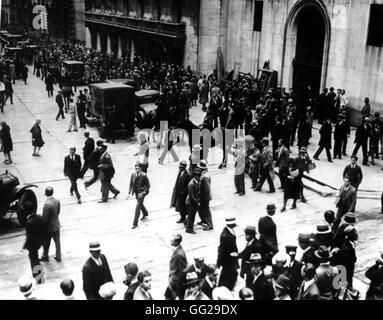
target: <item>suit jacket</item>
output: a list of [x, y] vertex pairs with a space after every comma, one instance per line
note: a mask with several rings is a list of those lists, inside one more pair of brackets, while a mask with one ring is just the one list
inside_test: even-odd
[[302, 281], [301, 268], [302, 270], [302, 263], [296, 260], [294, 260], [291, 266], [290, 263], [287, 268], [287, 276], [290, 278], [291, 282], [290, 281], [291, 289], [291, 293], [295, 295]]
[[137, 288], [138, 288], [140, 284], [137, 280], [136, 282], [128, 286], [128, 288], [125, 293], [124, 296], [123, 300], [133, 300], [134, 294]]
[[355, 143], [360, 144], [367, 144], [368, 140], [369, 132], [369, 126], [361, 125], [357, 128], [355, 136]]
[[46, 235], [46, 233], [42, 216], [35, 214], [35, 215], [29, 218], [26, 222], [25, 228], [26, 232], [26, 241], [23, 248], [29, 250], [38, 250], [42, 245], [45, 239]]
[[258, 224], [258, 228], [260, 235], [260, 242], [262, 246], [265, 253], [273, 252], [274, 255], [277, 251], [278, 253], [278, 244], [276, 230], [276, 225], [272, 219], [268, 216], [263, 216], [265, 217], [260, 218]]
[[87, 300], [101, 300], [102, 298], [100, 297], [98, 292], [100, 287], [107, 282], [113, 282], [112, 275], [105, 255], [101, 254], [100, 257], [103, 266], [98, 266], [94, 260], [90, 257], [86, 262], [83, 267], [82, 271], [83, 283], [83, 289], [86, 296]]
[[90, 168], [95, 169], [97, 168], [100, 162], [101, 154], [100, 150], [97, 148], [93, 150], [88, 159]]
[[191, 176], [187, 170], [184, 170], [181, 177], [180, 171], [179, 173], [178, 173], [175, 184], [173, 190], [171, 201], [171, 207], [175, 207], [177, 212], [181, 212], [180, 211], [185, 204], [186, 198], [188, 194], [188, 185], [191, 179]]
[[254, 299], [255, 300], [273, 300], [275, 296], [274, 290], [272, 285], [268, 280], [264, 274], [262, 273], [256, 280], [252, 282], [249, 288], [253, 291]]
[[383, 265], [380, 261], [376, 263], [366, 271], [365, 276], [371, 281], [369, 287], [368, 291], [366, 293], [366, 298], [373, 298], [374, 296], [377, 292], [383, 285]]
[[318, 258], [316, 257], [314, 253], [315, 251], [311, 246], [307, 251], [303, 253], [301, 260], [302, 263], [305, 264], [310, 263], [314, 265], [316, 267], [318, 267], [320, 263]]
[[199, 181], [197, 180], [198, 179], [192, 178], [188, 185], [188, 194], [186, 199], [186, 203], [187, 205], [191, 205], [195, 207], [199, 207], [200, 204], [199, 199], [199, 194], [200, 190], [199, 185]]
[[337, 201], [337, 205], [338, 209], [340, 207], [344, 208], [345, 212], [355, 212], [356, 201], [357, 199], [356, 195], [356, 191], [354, 187], [350, 185], [347, 191], [345, 191], [345, 186], [343, 185], [340, 190]]
[[89, 138], [86, 139], [85, 144], [83, 148], [83, 157], [85, 161], [88, 161], [90, 156], [93, 151], [95, 147], [95, 144], [94, 139], [89, 137]]
[[287, 169], [289, 165], [289, 157], [290, 153], [288, 149], [284, 146], [283, 145], [279, 151], [278, 156], [278, 160], [279, 170]]
[[343, 173], [343, 177], [348, 176], [349, 176], [350, 182], [353, 187], [358, 187], [360, 183], [361, 183], [363, 178], [363, 174], [360, 166], [359, 165], [355, 165], [355, 168], [352, 168], [351, 164], [350, 164], [346, 166]]
[[347, 120], [341, 120], [343, 121], [338, 121], [335, 126], [334, 133], [334, 139], [341, 139], [347, 137], [350, 133], [350, 126]]
[[195, 272], [200, 280], [204, 279], [207, 273], [208, 266], [204, 263], [202, 263], [200, 270], [198, 270], [196, 269], [194, 264], [189, 265], [184, 271], [185, 274], [192, 272]]
[[46, 201], [43, 208], [43, 219], [45, 227], [47, 232], [54, 232], [60, 229], [59, 212], [60, 214], [60, 201], [57, 199], [53, 197], [49, 197]]
[[79, 155], [75, 154], [74, 157], [74, 161], [72, 160], [70, 155], [66, 156], [64, 160], [64, 175], [69, 177], [71, 176], [79, 179], [81, 167], [81, 159]]
[[317, 286], [315, 281], [304, 290], [304, 287], [305, 281], [303, 281], [299, 289], [297, 298], [295, 299], [298, 300], [319, 300], [320, 296], [318, 287]]
[[238, 259], [242, 259], [241, 263], [241, 267], [240, 276], [243, 278], [245, 274], [249, 274], [250, 272], [250, 265], [245, 261], [249, 261], [252, 253], [259, 253], [263, 256], [263, 249], [260, 241], [256, 238], [255, 237], [250, 245], [247, 244], [243, 251], [238, 254]]
[[223, 267], [223, 269], [232, 270], [237, 270], [239, 267], [239, 265], [236, 257], [231, 257], [230, 253], [234, 252], [238, 253], [238, 250], [236, 242], [236, 236], [229, 231], [227, 227], [225, 227], [222, 232], [220, 236], [220, 243], [218, 249], [217, 267]]
[[206, 171], [201, 175], [200, 182], [200, 191], [199, 195], [200, 201], [208, 201], [212, 200], [211, 193], [211, 179], [210, 174]]
[[263, 168], [273, 168], [273, 155], [272, 148], [268, 146], [265, 146], [262, 151], [261, 156], [261, 163]]
[[138, 196], [142, 195], [145, 196], [149, 193], [150, 185], [150, 184], [149, 180], [147, 176], [144, 172], [140, 172], [137, 177], [137, 173], [132, 173], [130, 181], [129, 191], [129, 195], [130, 194]]
[[185, 252], [181, 245], [179, 245], [174, 251], [171, 257], [169, 265], [169, 283], [171, 286], [175, 286], [183, 284], [185, 279], [185, 270], [188, 266]]
[[200, 289], [211, 301], [212, 299], [212, 292], [215, 287], [216, 286], [211, 287], [209, 283], [208, 283], [206, 279], [203, 279], [200, 284]]
[[330, 265], [325, 265], [321, 264], [316, 270], [316, 282], [320, 295], [320, 300], [332, 300], [334, 299], [335, 289], [333, 285], [334, 278], [338, 276], [338, 272], [337, 268]]
[[332, 130], [332, 126], [330, 123], [326, 122], [324, 122], [320, 130], [320, 135], [319, 146], [327, 148], [331, 148], [331, 140]]
[[115, 171], [111, 157], [109, 153], [108, 152], [104, 152], [101, 156], [99, 162], [99, 167], [101, 175], [100, 179], [102, 180], [105, 179], [112, 179], [115, 173]]
[[133, 300], [153, 300], [152, 296], [151, 296], [150, 292], [145, 293], [141, 286], [137, 286], [139, 287], [135, 290], [133, 297]]

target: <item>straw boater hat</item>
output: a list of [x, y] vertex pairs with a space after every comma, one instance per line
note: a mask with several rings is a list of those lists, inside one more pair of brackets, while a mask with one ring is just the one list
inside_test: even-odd
[[207, 169], [207, 164], [206, 160], [204, 160], [202, 159], [197, 166], [198, 168], [202, 170], [202, 171]]
[[89, 251], [100, 251], [101, 249], [100, 243], [97, 241], [93, 241], [89, 243]]
[[256, 233], [256, 227], [254, 226], [247, 226], [244, 231], [246, 235], [247, 234], [254, 235], [255, 237]]
[[233, 226], [233, 227], [237, 226], [236, 219], [237, 218], [233, 216], [229, 216], [225, 218], [226, 227], [227, 226]]
[[316, 234], [330, 234], [331, 232], [330, 226], [327, 224], [320, 224], [322, 225], [317, 225], [317, 230]]
[[244, 261], [248, 264], [252, 264], [251, 265], [255, 264], [259, 264], [263, 265], [264, 263], [264, 261], [261, 255], [262, 254], [256, 253], [251, 253], [250, 257], [248, 261]]
[[354, 213], [350, 212], [349, 212], [345, 214], [343, 218], [344, 222], [348, 223], [349, 224], [355, 224], [356, 222], [356, 218]]
[[185, 160], [181, 160], [179, 164], [179, 167], [183, 167], [186, 168], [187, 166], [187, 162]]
[[186, 274], [186, 280], [185, 284], [188, 285], [196, 284], [197, 283], [201, 281], [198, 277], [197, 273], [195, 272], [191, 272]]
[[31, 277], [25, 276], [23, 276], [18, 280], [18, 284], [20, 292], [26, 297], [30, 295], [33, 291], [35, 288], [35, 281]]
[[322, 261], [329, 261], [331, 259], [332, 255], [327, 246], [322, 245], [314, 252], [315, 256], [321, 260]]

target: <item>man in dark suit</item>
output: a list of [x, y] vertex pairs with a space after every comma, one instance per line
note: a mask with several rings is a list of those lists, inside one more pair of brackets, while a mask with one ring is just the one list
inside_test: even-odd
[[330, 119], [326, 119], [323, 124], [319, 132], [320, 132], [320, 136], [319, 147], [314, 156], [312, 157], [316, 160], [320, 160], [318, 158], [320, 154], [325, 148], [327, 156], [329, 162], [332, 162], [330, 149], [331, 151], [331, 142], [332, 128], [331, 121]]
[[116, 198], [120, 192], [119, 190], [114, 187], [111, 181], [115, 173], [115, 171], [112, 160], [110, 155], [107, 151], [107, 146], [101, 143], [100, 150], [101, 156], [99, 162], [98, 169], [99, 167], [99, 174], [101, 182], [101, 186], [102, 198], [98, 203], [107, 202], [108, 200], [109, 190], [114, 194], [114, 198]]
[[370, 284], [368, 289], [366, 293], [366, 300], [375, 300], [375, 296], [382, 292], [383, 286], [383, 250], [381, 250], [379, 259], [377, 260], [376, 261], [374, 265], [368, 268], [368, 269], [365, 273], [366, 278], [370, 279]]
[[186, 233], [195, 234], [194, 227], [195, 216], [198, 210], [200, 210], [200, 204], [199, 195], [200, 189], [199, 185], [201, 172], [199, 168], [195, 168], [192, 173], [193, 177], [188, 185], [188, 194], [185, 202], [187, 206], [188, 211], [188, 215], [186, 223]]
[[288, 261], [287, 270], [287, 275], [290, 279], [290, 289], [291, 287], [290, 294], [293, 301], [297, 295], [299, 287], [302, 281], [302, 277], [301, 273], [302, 267], [302, 263], [300, 262], [295, 259], [296, 255], [297, 246], [288, 245], [284, 248], [286, 248], [286, 252], [289, 256], [290, 257], [290, 261]]
[[201, 281], [200, 286], [202, 292], [206, 294], [212, 301], [212, 292], [214, 288], [216, 288], [218, 280], [219, 274], [219, 269], [213, 264], [209, 264], [207, 269], [206, 270], [206, 274], [205, 278]]
[[85, 132], [84, 135], [85, 139], [86, 138], [84, 147], [83, 148], [83, 157], [84, 161], [83, 166], [80, 172], [80, 177], [83, 178], [86, 172], [89, 168], [90, 166], [89, 159], [91, 155], [95, 148], [95, 143], [93, 138], [91, 138], [89, 132]]
[[43, 246], [44, 248], [44, 252], [41, 261], [50, 261], [48, 256], [51, 239], [53, 238], [54, 242], [55, 242], [56, 252], [54, 259], [59, 262], [61, 261], [61, 254], [60, 231], [60, 223], [59, 219], [60, 207], [60, 201], [52, 196], [54, 191], [52, 187], [47, 187], [45, 190], [45, 195], [47, 198], [45, 204], [43, 208], [43, 219], [44, 225], [46, 229], [46, 240]]
[[144, 200], [149, 192], [150, 186], [149, 180], [147, 176], [144, 172], [141, 172], [141, 164], [136, 162], [135, 169], [136, 173], [132, 173], [130, 183], [129, 191], [129, 195], [136, 195], [137, 203], [135, 211], [135, 215], [132, 229], [137, 228], [138, 224], [138, 219], [142, 210], [143, 216], [141, 220], [144, 220], [148, 216], [148, 212], [144, 205]]
[[203, 255], [202, 257], [199, 255], [194, 257], [194, 263], [188, 266], [184, 271], [185, 274], [193, 272], [195, 272], [200, 280], [204, 279], [207, 274], [208, 266], [205, 264]]
[[64, 106], [64, 102], [62, 94], [62, 93], [61, 89], [57, 94], [55, 98], [57, 104], [59, 109], [58, 113], [56, 117], [57, 122], [61, 114], [62, 119], [66, 119], [65, 118], [63, 110]]
[[134, 293], [137, 288], [138, 288], [140, 284], [137, 280], [138, 269], [137, 264], [133, 262], [129, 262], [124, 268], [126, 276], [125, 280], [123, 282], [128, 288], [125, 293], [124, 296], [123, 300], [133, 300]]
[[310, 263], [316, 267], [320, 265], [319, 259], [314, 255], [315, 251], [311, 245], [312, 244], [312, 240], [310, 234], [304, 234], [302, 233], [298, 235], [298, 242], [299, 246], [303, 251], [302, 257], [300, 262], [305, 265], [309, 263]]
[[184, 290], [185, 274], [186, 276], [185, 270], [187, 266], [187, 261], [185, 252], [181, 245], [182, 239], [182, 235], [178, 234], [174, 234], [171, 240], [171, 246], [174, 247], [169, 266], [169, 283], [167, 288], [165, 292], [165, 296], [166, 300], [175, 300], [177, 296], [182, 301], [184, 297]]
[[113, 278], [105, 255], [101, 254], [101, 248], [99, 242], [95, 241], [96, 242], [90, 242], [89, 249], [91, 256], [86, 262], [83, 267], [82, 271], [83, 283], [83, 290], [86, 296], [87, 300], [102, 300], [99, 294], [99, 290], [102, 285], [108, 282], [113, 282]]
[[265, 265], [263, 260], [260, 254], [256, 253], [251, 254], [249, 261], [247, 262], [250, 266], [252, 276], [251, 281], [249, 288], [253, 291], [254, 299], [259, 301], [266, 300], [273, 300], [275, 296], [274, 290], [272, 285], [270, 281], [266, 277], [263, 271]]
[[81, 159], [79, 155], [75, 154], [76, 150], [76, 148], [74, 147], [69, 148], [70, 154], [64, 158], [64, 175], [68, 177], [70, 179], [71, 185], [70, 191], [70, 195], [73, 195], [73, 192], [75, 192], [79, 204], [81, 204], [81, 196], [78, 191], [77, 184], [77, 180], [80, 176], [81, 164]]
[[260, 218], [258, 224], [258, 228], [260, 235], [259, 239], [262, 246], [262, 249], [264, 253], [264, 258], [267, 264], [271, 264], [271, 258], [278, 252], [277, 229], [276, 225], [273, 220], [272, 217], [275, 213], [276, 208], [274, 204], [268, 204], [266, 209], [268, 215]]
[[[337, 156], [340, 160], [342, 156], [342, 151], [343, 145], [345, 140], [347, 143], [347, 138], [350, 134], [350, 126], [348, 122], [343, 114], [342, 114], [338, 116], [338, 119], [335, 125], [334, 134], [334, 143], [333, 156], [334, 160]], [[343, 150], [345, 150], [345, 146], [344, 148]]]
[[176, 211], [180, 213], [180, 220], [176, 223], [185, 223], [186, 219], [187, 213], [186, 199], [188, 194], [188, 185], [191, 179], [190, 173], [186, 170], [187, 164], [186, 160], [182, 160], [179, 165], [179, 170], [173, 190], [170, 208], [174, 207]]
[[298, 293], [296, 300], [319, 300], [320, 296], [318, 287], [317, 287], [315, 279], [316, 271], [316, 267], [310, 263], [306, 264], [303, 271], [304, 277], [304, 279], [299, 288]]
[[357, 155], [358, 152], [360, 147], [362, 147], [363, 157], [363, 165], [369, 166], [368, 161], [367, 147], [370, 128], [369, 122], [369, 118], [364, 118], [366, 119], [362, 119], [362, 124], [358, 127], [355, 135], [355, 139], [354, 143], [356, 144], [354, 149], [352, 155]]
[[103, 141], [99, 139], [96, 143], [96, 147], [92, 152], [89, 157], [88, 162], [89, 162], [89, 166], [93, 171], [93, 177], [89, 180], [85, 182], [84, 181], [85, 188], [87, 188], [95, 182], [97, 181], [99, 174], [99, 169], [98, 167], [100, 160], [102, 154], [101, 145], [103, 145]]
[[201, 176], [199, 186], [200, 211], [199, 211], [202, 224], [204, 225], [203, 231], [208, 231], [213, 229], [213, 225], [211, 212], [210, 207], [210, 201], [212, 200], [211, 193], [211, 179], [210, 175], [207, 171], [208, 169], [206, 160], [201, 160], [197, 166], [201, 171]]
[[358, 157], [354, 155], [352, 156], [351, 157], [351, 164], [347, 165], [344, 170], [343, 174], [343, 178], [348, 177], [350, 181], [351, 186], [353, 186], [357, 192], [359, 186], [362, 181], [363, 177], [363, 174], [360, 166], [356, 164]]
[[277, 155], [277, 161], [279, 169], [279, 172], [278, 172], [281, 184], [281, 189], [285, 189], [285, 181], [287, 177], [288, 173], [289, 163], [289, 157], [290, 153], [288, 149], [286, 147], [284, 143], [283, 139], [279, 139], [278, 142], [278, 148], [276, 153]]
[[355, 187], [351, 186], [349, 177], [346, 176], [344, 179], [344, 184], [340, 189], [340, 190], [336, 203], [337, 209], [338, 207], [336, 218], [335, 225], [339, 225], [341, 219], [343, 215], [349, 212], [355, 212], [356, 200], [357, 202], [356, 192]]
[[226, 226], [223, 230], [220, 236], [220, 243], [218, 249], [217, 267], [221, 269], [220, 277], [219, 279], [218, 286], [226, 286], [229, 290], [233, 290], [233, 289], [237, 280], [238, 272], [239, 265], [237, 260], [238, 252], [236, 241], [236, 237], [234, 229], [237, 226], [235, 217], [227, 217], [225, 220]]
[[251, 254], [258, 253], [263, 254], [262, 250], [262, 246], [260, 242], [256, 237], [256, 226], [247, 226], [245, 229], [245, 238], [247, 242], [246, 246], [243, 251], [238, 254], [238, 259], [242, 259], [241, 264], [240, 276], [246, 279], [246, 284], [247, 288], [250, 285], [251, 275], [250, 267], [248, 263], [246, 263], [250, 258]]
[[274, 169], [273, 162], [273, 156], [272, 149], [269, 145], [269, 140], [266, 136], [262, 141], [263, 148], [261, 154], [261, 170], [260, 168], [261, 177], [255, 190], [256, 191], [261, 191], [263, 185], [266, 179], [268, 181], [269, 187], [269, 193], [274, 193], [275, 191], [273, 180], [270, 174], [273, 169]]
[[43, 244], [46, 238], [46, 231], [43, 220], [42, 216], [38, 215], [34, 212], [33, 205], [31, 202], [25, 202], [24, 205], [24, 209], [26, 213], [26, 222], [25, 226], [26, 236], [26, 240], [23, 249], [28, 250], [30, 263], [33, 276], [36, 280], [38, 284], [42, 284], [43, 280], [40, 274], [43, 272], [38, 255], [38, 251]]

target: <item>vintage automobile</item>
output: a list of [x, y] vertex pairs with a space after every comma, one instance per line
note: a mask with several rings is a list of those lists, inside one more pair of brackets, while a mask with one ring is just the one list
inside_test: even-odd
[[116, 110], [117, 114], [116, 119], [119, 119], [116, 131], [117, 134], [125, 134], [131, 137], [134, 133], [135, 117], [136, 113], [135, 94], [134, 96], [135, 90], [133, 87], [119, 83], [106, 82], [104, 83], [98, 83], [89, 85], [91, 98], [90, 113], [93, 118], [96, 118], [99, 126], [99, 133], [101, 137], [105, 137], [105, 125], [108, 121], [109, 113], [113, 105], [116, 106]]
[[80, 86], [85, 84], [84, 77], [84, 63], [80, 61], [76, 61], [68, 60], [69, 61], [64, 61], [62, 65], [63, 74], [62, 74], [64, 81], [63, 85], [66, 86]]
[[155, 115], [157, 108], [156, 102], [161, 95], [160, 91], [154, 90], [140, 90], [135, 93], [136, 99], [136, 108], [137, 112], [136, 119], [136, 126], [141, 129], [146, 128], [152, 128], [154, 125]]
[[17, 218], [20, 224], [24, 225], [26, 221], [26, 216], [33, 212], [27, 212], [24, 207], [26, 202], [30, 202], [32, 205], [32, 211], [35, 212], [37, 211], [37, 199], [35, 193], [30, 189], [38, 186], [31, 184], [20, 184], [18, 178], [7, 171], [5, 173], [0, 175], [0, 219], [4, 219], [8, 214], [11, 219], [14, 213], [17, 213]]
[[132, 79], [128, 79], [119, 78], [115, 79], [109, 79], [105, 81], [111, 83], [125, 84], [131, 86], [136, 89], [137, 89], [137, 85], [135, 81]]

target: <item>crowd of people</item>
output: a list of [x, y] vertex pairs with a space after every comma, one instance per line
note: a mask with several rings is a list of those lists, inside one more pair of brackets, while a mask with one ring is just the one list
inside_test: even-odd
[[[262, 92], [256, 79], [248, 77], [220, 80], [215, 72], [208, 76], [197, 77], [190, 69], [170, 64], [147, 63], [135, 55], [131, 62], [127, 55], [119, 58], [89, 49], [80, 43], [49, 41], [43, 51], [33, 57], [33, 73], [44, 81], [49, 97], [53, 96], [54, 84], [62, 88], [66, 85], [65, 72], [62, 68], [63, 60], [79, 60], [85, 63], [84, 79], [87, 84], [113, 78], [134, 79], [138, 89], [154, 89], [162, 91], [155, 117], [157, 128], [160, 121], [168, 121], [170, 131], [189, 119], [190, 109], [200, 103], [202, 111], [206, 113], [203, 123], [197, 128], [233, 130], [233, 145], [226, 141], [223, 146], [223, 158], [219, 168], [227, 167], [227, 149], [234, 155], [236, 170], [234, 180], [237, 195], [245, 196], [245, 174], [249, 174], [254, 192], [260, 192], [265, 181], [269, 183], [269, 193], [275, 193], [274, 176], [276, 166], [280, 180], [280, 188], [284, 190], [283, 213], [289, 199], [293, 200], [292, 209], [296, 208], [298, 200], [304, 201], [302, 177], [315, 166], [306, 151], [311, 137], [314, 116], [318, 116], [321, 126], [319, 148], [314, 157], [316, 161], [324, 148], [330, 161], [332, 136], [335, 140], [333, 158], [345, 156], [350, 129], [345, 90], [326, 89], [317, 97], [308, 90], [302, 95], [297, 95], [292, 89], [274, 88]], [[246, 245], [242, 252], [238, 251], [235, 228], [236, 217], [226, 217], [226, 225], [220, 237], [216, 264], [206, 265], [203, 257], [197, 257], [189, 264], [182, 246], [182, 234], [175, 234], [171, 243], [174, 249], [169, 268], [169, 284], [164, 293], [165, 299], [210, 300], [232, 299], [238, 276], [238, 268], [246, 284], [239, 292], [240, 299], [271, 300], [327, 300], [356, 298], [357, 294], [353, 287], [353, 277], [356, 260], [355, 245], [358, 239], [355, 214], [357, 190], [363, 178], [362, 170], [357, 164], [357, 151], [362, 147], [364, 165], [368, 165], [368, 157], [379, 158], [379, 140], [382, 146], [383, 129], [378, 113], [371, 122], [369, 102], [366, 98], [366, 104], [362, 110], [363, 122], [357, 131], [352, 161], [343, 172], [344, 183], [337, 199], [337, 212], [326, 211], [324, 217], [325, 223], [318, 225], [316, 234], [299, 234], [298, 241], [303, 257], [296, 259], [297, 246], [289, 245], [282, 249], [278, 246], [276, 225], [272, 218], [276, 211], [274, 203], [266, 207], [267, 215], [259, 220], [258, 226], [248, 226], [245, 231]], [[204, 231], [213, 230], [213, 218], [209, 203], [212, 199], [210, 187], [211, 183], [206, 156], [200, 161], [203, 146], [192, 145], [189, 163], [181, 160], [170, 204], [180, 215], [179, 223], [185, 223], [185, 233], [194, 234], [195, 217], [198, 212]], [[83, 152], [83, 162], [73, 146], [64, 160], [64, 174], [71, 181], [70, 193], [76, 195], [79, 205], [82, 199], [77, 187], [77, 180], [84, 177], [86, 171], [92, 168], [94, 176], [84, 184], [89, 188], [97, 179], [101, 180], [101, 202], [107, 202], [110, 190], [116, 198], [120, 191], [110, 183], [116, 171], [104, 141], [94, 141], [86, 131]], [[56, 261], [61, 262], [59, 223], [60, 202], [53, 198], [53, 187], [44, 190], [47, 197], [42, 216], [31, 212], [27, 218], [25, 247], [28, 251], [33, 274], [38, 280], [41, 261], [49, 263], [49, 247], [52, 237], [56, 245]], [[112, 274], [99, 242], [90, 242], [89, 249], [91, 256], [83, 266], [83, 289], [87, 299], [111, 299], [115, 293]], [[149, 157], [148, 136], [139, 135], [140, 146], [137, 154], [140, 158], [130, 179], [129, 194], [134, 195], [137, 201], [132, 229], [137, 229], [140, 213], [143, 221], [149, 214], [143, 202], [151, 189], [148, 175]], [[89, 93], [81, 90], [74, 104], [74, 92], [68, 97], [60, 90], [55, 98], [59, 109], [56, 119], [65, 118], [64, 111], [70, 114], [68, 132], [78, 131], [77, 116], [82, 128], [86, 128], [85, 116], [89, 102]], [[125, 265], [127, 291], [123, 299], [151, 300], [151, 273], [143, 268], [141, 272], [134, 262]], [[383, 254], [365, 274], [372, 281], [366, 298], [380, 300], [383, 296]], [[12, 142], [9, 125], [1, 121], [2, 150], [6, 158], [5, 163], [12, 164]], [[40, 157], [40, 148], [45, 144], [41, 134], [40, 119], [31, 129], [34, 156]], [[19, 282], [20, 291], [29, 299], [34, 298], [33, 279], [23, 278]], [[60, 285], [64, 296], [71, 298], [75, 282], [67, 278]], [[7, 61], [9, 82], [13, 81], [12, 60]], [[334, 279], [344, 274], [346, 278], [341, 281], [339, 287], [333, 285]], [[294, 159], [291, 155], [294, 144], [298, 147], [299, 156]], [[43, 258], [38, 257], [39, 247], [44, 247]], [[238, 138], [240, 132], [245, 132], [245, 139]]]

